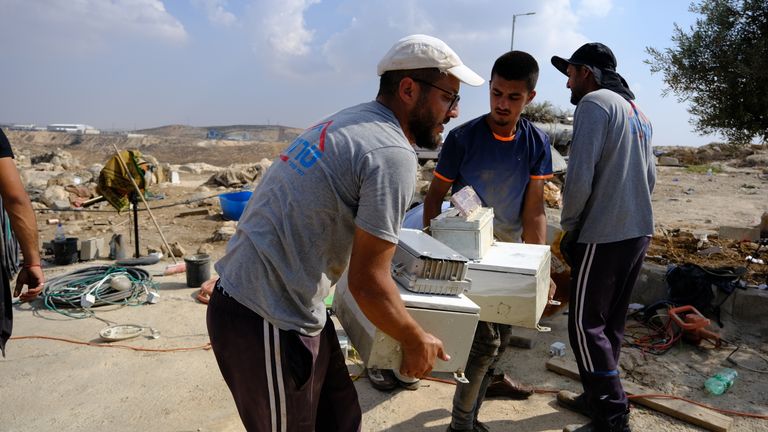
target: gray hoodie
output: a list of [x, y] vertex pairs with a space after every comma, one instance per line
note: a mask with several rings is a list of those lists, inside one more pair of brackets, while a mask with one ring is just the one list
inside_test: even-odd
[[573, 138], [569, 154], [568, 167], [564, 190], [561, 224], [564, 231], [581, 230], [578, 241], [582, 243], [607, 243], [654, 234], [651, 196], [655, 183], [655, 162], [651, 147], [652, 125], [634, 103], [607, 89], [601, 89], [585, 95], [577, 106], [574, 116]]

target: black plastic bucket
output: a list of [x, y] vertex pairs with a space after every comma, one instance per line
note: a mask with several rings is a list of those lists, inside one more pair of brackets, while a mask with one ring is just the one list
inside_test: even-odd
[[53, 244], [54, 258], [54, 263], [58, 265], [69, 265], [78, 262], [79, 257], [78, 250], [78, 238], [74, 237], [70, 237], [63, 240], [54, 240]]
[[211, 277], [210, 262], [210, 256], [207, 254], [197, 254], [195, 255], [184, 257], [186, 268], [186, 278], [187, 286], [195, 288], [200, 286]]

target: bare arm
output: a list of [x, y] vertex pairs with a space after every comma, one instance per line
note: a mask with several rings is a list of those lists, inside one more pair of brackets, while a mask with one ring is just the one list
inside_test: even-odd
[[430, 221], [441, 213], [443, 200], [451, 186], [451, 183], [434, 176], [424, 200], [423, 226], [427, 228], [430, 226]]
[[23, 284], [28, 286], [28, 291], [21, 297], [24, 301], [34, 299], [42, 290], [44, 279], [40, 265], [39, 242], [36, 218], [29, 198], [22, 184], [19, 173], [12, 158], [0, 158], [0, 195], [3, 199], [3, 205], [9, 215], [12, 228], [19, 242], [24, 259], [24, 266], [18, 275], [14, 295], [20, 295]]
[[[532, 179], [527, 187], [523, 207], [522, 219], [523, 229], [522, 238], [525, 243], [534, 244], [546, 244], [546, 238], [547, 222], [544, 207], [544, 199], [543, 195], [545, 180], [541, 179]], [[551, 301], [554, 297], [556, 289], [556, 285], [550, 277], [550, 283], [548, 295], [548, 300]]]
[[356, 228], [348, 274], [349, 289], [364, 314], [375, 326], [399, 342], [404, 350], [400, 371], [403, 375], [421, 378], [431, 372], [437, 357], [443, 360], [450, 360], [449, 356], [444, 353], [442, 342], [431, 334], [425, 332], [406, 310], [390, 272], [390, 266], [396, 245], [374, 236], [359, 228]]
[[531, 179], [527, 187], [524, 200], [522, 214], [522, 225], [523, 229], [522, 236], [524, 242], [531, 244], [546, 244], [546, 233], [547, 225], [546, 216], [544, 208], [544, 198], [543, 193], [545, 180], [541, 179]]

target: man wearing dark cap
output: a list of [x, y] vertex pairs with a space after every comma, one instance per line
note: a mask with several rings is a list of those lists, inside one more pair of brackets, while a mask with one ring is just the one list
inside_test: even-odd
[[349, 289], [361, 309], [374, 325], [401, 343], [402, 357], [400, 371], [404, 376], [420, 378], [430, 373], [436, 359], [450, 360], [440, 340], [428, 333], [408, 314], [389, 270], [404, 215], [415, 190], [417, 159], [412, 144], [435, 149], [447, 122], [458, 115], [460, 81], [477, 87], [485, 81], [465, 65], [451, 48], [439, 39], [424, 35], [414, 35], [398, 40], [378, 64], [380, 83], [377, 99], [339, 111], [305, 131], [284, 150], [266, 174], [247, 205], [224, 257], [215, 265], [220, 278], [212, 294], [206, 317], [212, 348], [247, 431], [360, 431], [361, 409], [335, 331], [323, 301], [347, 266]]
[[571, 103], [575, 104], [573, 135], [564, 190], [561, 224], [564, 234], [561, 243], [561, 250], [572, 268], [569, 314], [569, 338], [575, 354], [584, 391], [581, 395], [562, 391], [557, 397], [560, 404], [592, 417], [592, 422], [579, 428], [566, 427], [565, 431], [629, 431], [629, 404], [619, 378], [619, 357], [624, 331], [626, 314], [630, 296], [653, 232], [651, 196], [655, 181], [655, 168], [651, 145], [652, 126], [633, 101], [634, 96], [624, 78], [616, 72], [616, 60], [611, 50], [601, 43], [588, 43], [579, 48], [569, 59], [553, 56], [550, 62], [568, 77], [567, 86], [571, 91]]

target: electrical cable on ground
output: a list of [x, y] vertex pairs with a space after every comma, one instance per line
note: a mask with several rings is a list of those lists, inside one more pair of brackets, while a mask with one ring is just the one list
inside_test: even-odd
[[180, 352], [200, 350], [211, 350], [211, 344], [207, 343], [203, 345], [192, 347], [164, 348], [160, 349], [156, 348], [148, 348], [136, 347], [122, 344], [104, 343], [88, 342], [65, 338], [59, 337], [35, 335], [30, 335], [26, 336], [14, 336], [9, 339], [14, 340], [38, 339], [58, 341], [80, 345], [102, 348], [115, 348], [143, 352], [156, 352], [160, 353], [171, 352]]
[[[86, 318], [94, 316], [93, 307], [105, 305], [135, 306], [144, 304], [148, 302], [147, 297], [152, 293], [156, 294], [157, 290], [156, 285], [147, 271], [143, 269], [134, 267], [96, 266], [81, 269], [51, 278], [46, 282], [42, 295], [45, 307], [50, 310], [72, 318]], [[117, 289], [112, 286], [112, 281], [119, 278], [130, 280], [130, 286], [123, 289]]]
[[[113, 348], [124, 349], [143, 352], [156, 352], [160, 353], [173, 352], [180, 352], [200, 350], [211, 350], [211, 344], [207, 343], [203, 345], [194, 347], [167, 348], [163, 349], [142, 348], [119, 344], [109, 344], [80, 341], [66, 338], [48, 336], [31, 335], [27, 336], [15, 336], [9, 339], [14, 340], [38, 339], [59, 341], [69, 343], [94, 347], [105, 348]], [[664, 394], [635, 394], [633, 395], [628, 395], [628, 399], [645, 398], [652, 398], [675, 399], [687, 402], [718, 412], [737, 416], [761, 419], [768, 419], [768, 415], [764, 415], [717, 408], [696, 401], [681, 397]], [[455, 385], [455, 381], [438, 378], [432, 376], [423, 378], [426, 380], [448, 384]], [[535, 388], [534, 391], [539, 394], [553, 394], [559, 392], [559, 390]], [[359, 379], [361, 375], [350, 375], [353, 381]], [[353, 359], [352, 361], [357, 364], [362, 364], [362, 361]]]

